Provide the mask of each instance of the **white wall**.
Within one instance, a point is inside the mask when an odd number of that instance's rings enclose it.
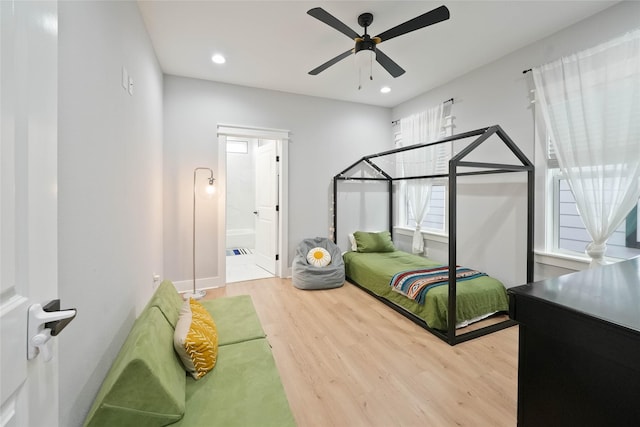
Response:
[[[305,96],[173,76],[164,76],[164,270],[166,278],[176,281],[191,279],[191,259],[192,173],[196,163],[215,168],[218,162],[216,128],[219,123],[290,130],[289,157],[289,260],[293,259],[296,247],[304,237],[329,236],[332,177],[364,155],[391,148],[391,109]],[[198,217],[198,245],[197,254],[198,278],[217,277],[217,261],[216,233],[218,217],[216,211],[203,205],[203,215]]]
[[[536,218],[535,222],[536,236],[535,243],[536,249],[544,249],[544,151],[539,141],[534,142],[533,130],[534,126],[533,113],[530,107],[529,91],[532,87],[531,74],[522,74],[523,70],[549,62],[563,56],[598,44],[638,27],[640,22],[640,2],[627,1],[615,5],[596,15],[502,58],[402,104],[393,109],[393,118],[397,119],[422,110],[452,97],[456,100],[452,112],[455,117],[455,134],[495,124],[500,124],[519,147],[536,165]],[[520,283],[525,279],[524,251],[518,250],[499,255],[493,254],[506,266],[518,266],[518,271],[499,270],[498,276],[503,275],[511,286]],[[508,238],[503,243],[521,245],[523,223],[514,228],[515,217],[502,228]],[[536,265],[536,280],[572,271],[541,265]],[[471,232],[478,242],[490,240],[496,231],[494,227],[480,227]],[[497,188],[495,193],[491,191],[486,194],[489,202],[496,197],[497,204],[512,192]],[[459,212],[459,227],[467,227],[472,216],[465,217],[465,212]]]
[[[63,2],[59,4],[59,285],[62,307],[77,307],[78,316],[59,337],[60,390],[60,426],[76,426],[81,424],[105,375],[137,316],[153,292],[152,275],[162,273],[162,75],[135,2]],[[121,66],[126,66],[136,85],[132,97],[121,86]]]
[[[348,235],[356,231],[376,231],[387,230],[389,225],[389,200],[388,183],[384,181],[339,181],[338,186],[336,242],[342,251],[350,250]]]

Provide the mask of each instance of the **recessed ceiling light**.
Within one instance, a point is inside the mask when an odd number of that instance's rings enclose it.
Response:
[[[212,61],[217,64],[224,64],[226,61],[225,57],[223,55],[219,54],[216,54],[211,57]]]
[[[385,94],[390,92],[391,90],[391,88],[387,86],[385,86],[380,89],[381,94],[382,93]]]

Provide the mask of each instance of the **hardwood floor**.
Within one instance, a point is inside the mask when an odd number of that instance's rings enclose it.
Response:
[[[441,427],[454,426],[495,427],[516,426],[518,327],[513,327],[452,347],[349,283],[338,289],[311,291],[296,290],[288,279],[273,278],[231,284],[208,293],[207,298],[245,294],[251,295],[272,349],[292,411],[299,426],[428,426]]]

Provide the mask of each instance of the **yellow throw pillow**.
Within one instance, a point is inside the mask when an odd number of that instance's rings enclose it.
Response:
[[[321,247],[315,247],[308,252],[307,257],[308,262],[313,265],[319,267],[324,267],[328,265],[331,261],[331,257],[329,252],[325,249]]]
[[[191,299],[185,301],[180,311],[174,334],[174,347],[188,373],[192,375],[195,379],[199,379],[214,368],[217,359],[218,347],[218,339],[217,330],[213,319],[208,311],[195,299]]]

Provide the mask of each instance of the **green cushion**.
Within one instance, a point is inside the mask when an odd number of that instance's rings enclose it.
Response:
[[[279,427],[296,426],[292,415],[267,339],[256,339],[225,346],[219,348],[218,362],[212,371],[197,381],[188,377],[186,383],[186,409],[184,418],[171,426],[206,426],[245,427],[250,426],[271,427]]]
[[[134,426],[138,427],[155,426],[163,426],[178,420],[183,416],[185,409],[185,390],[186,374],[173,348],[173,330],[158,307],[153,306],[144,310],[134,324],[132,329],[111,367],[91,408],[84,425],[93,427]]]
[[[392,252],[396,250],[394,245],[391,239],[391,235],[389,231],[375,232],[369,232],[355,231],[354,236],[357,246],[357,251],[365,253],[372,252]]]
[[[221,346],[259,338],[264,338],[266,336],[262,328],[261,324],[249,295],[241,295],[239,296],[227,297],[208,300],[200,301],[203,306],[211,313],[218,331],[218,345]]]
[[[184,301],[182,297],[180,296],[172,282],[164,279],[158,287],[147,305],[147,308],[155,306],[161,311],[164,316],[174,329],[177,323],[178,315]]]

